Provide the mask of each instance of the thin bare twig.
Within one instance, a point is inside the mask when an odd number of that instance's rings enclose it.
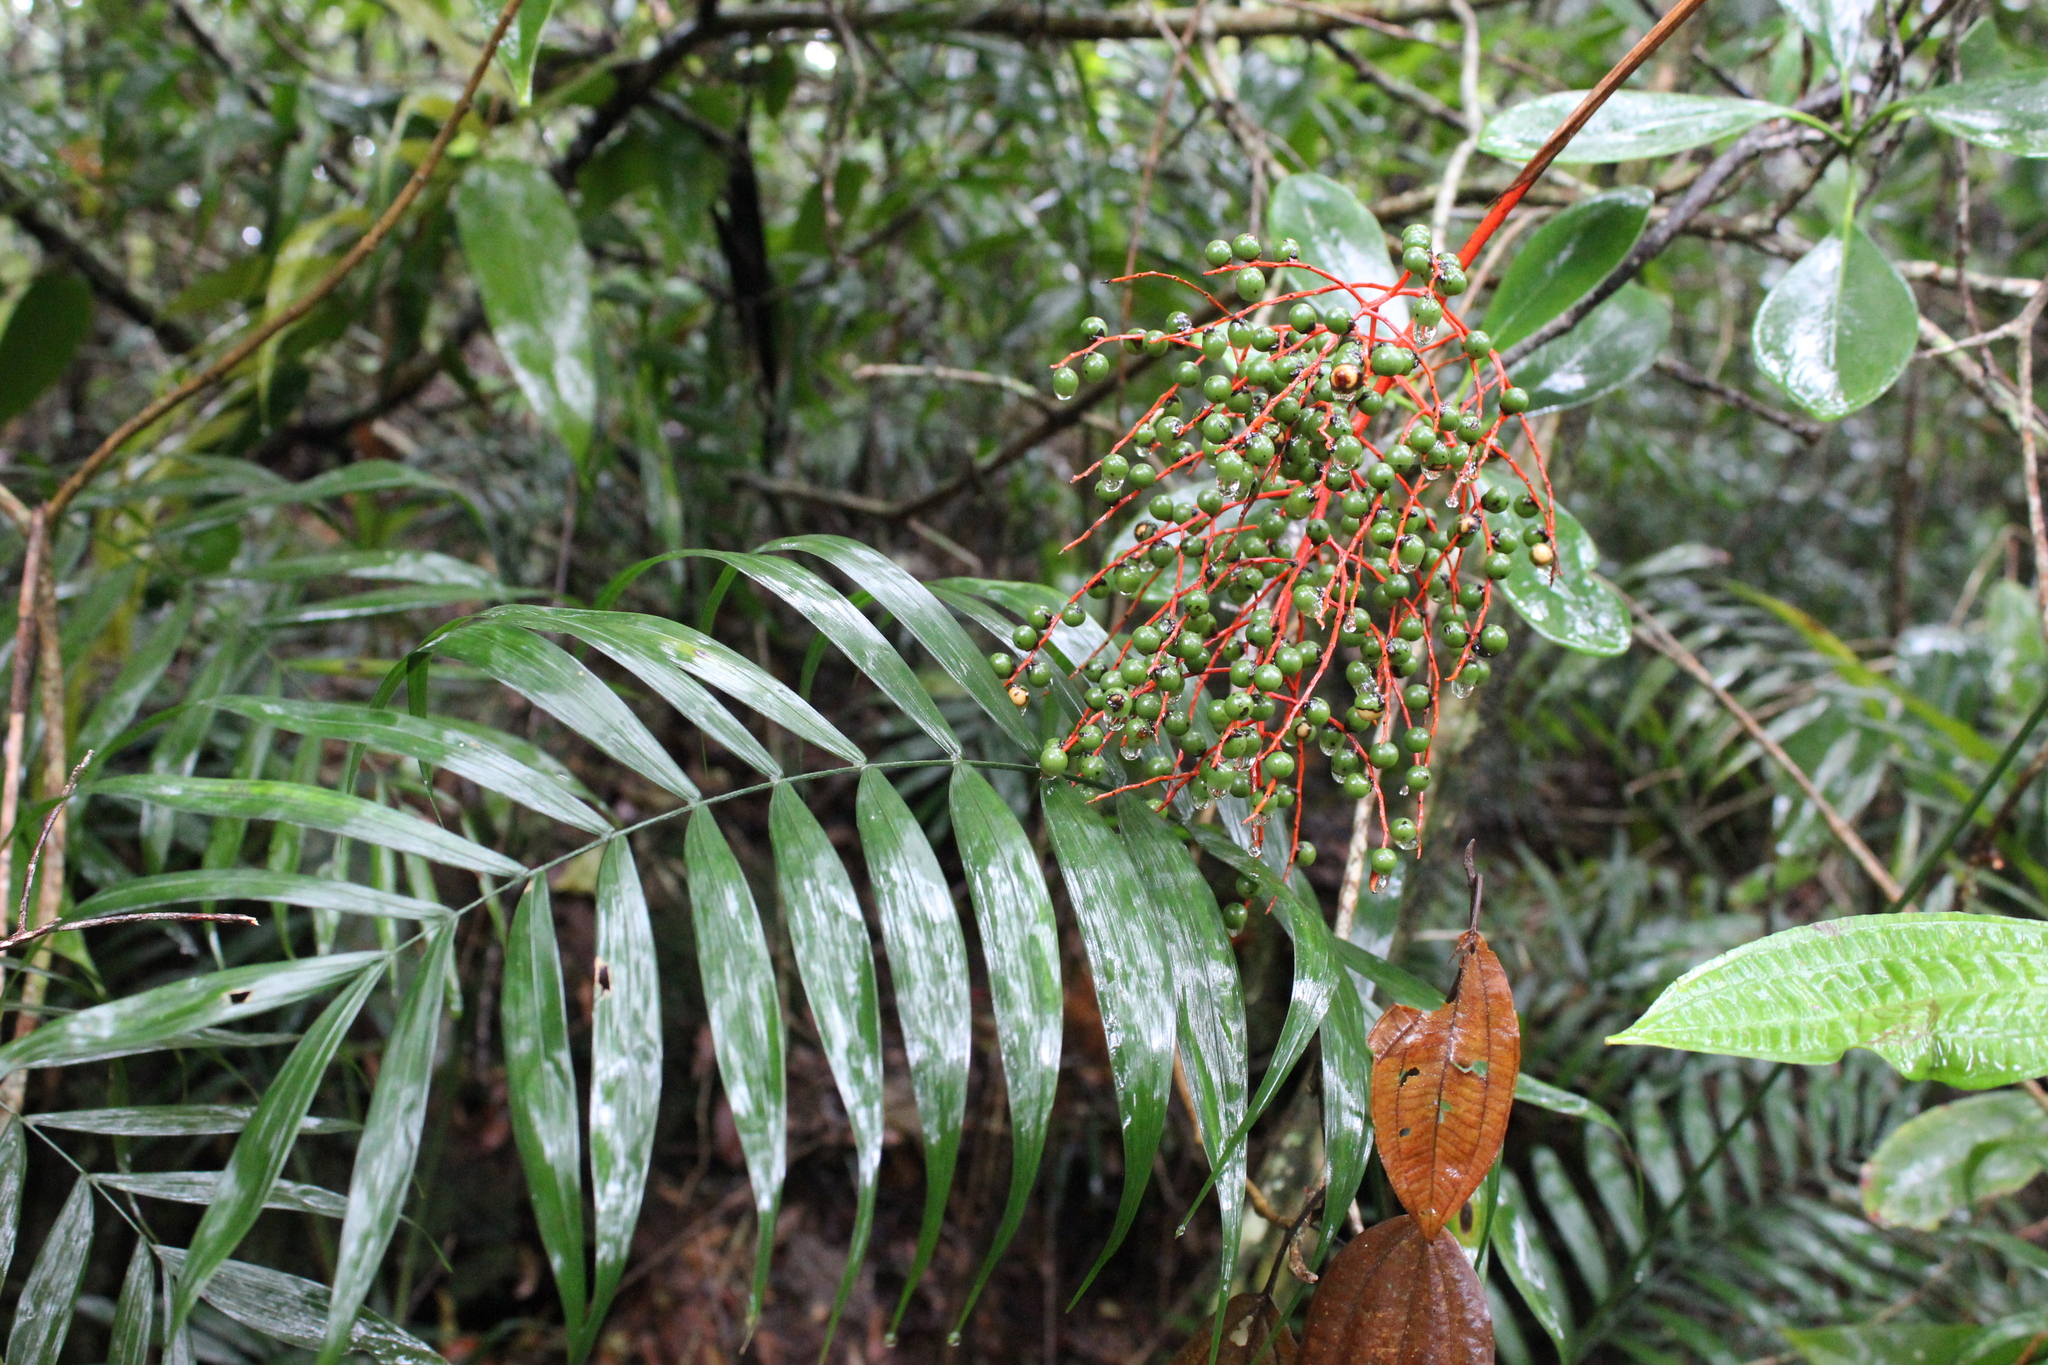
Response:
[[[1823,439],[1827,429],[1821,424],[1783,412],[1742,391],[1710,377],[1675,359],[1661,358],[1655,362],[1654,368],[1690,386],[1711,394],[1723,401],[1772,423],[1811,443]]]
[[[38,615],[35,609],[37,588],[46,551],[45,518],[40,509],[32,514],[19,597],[4,754],[5,775],[0,777],[0,887],[10,886],[14,828],[19,812],[31,671]]]
[[[1815,807],[1832,834],[1890,901],[1898,900],[1901,889],[1896,879],[1810,778],[1746,707],[1720,684],[1702,662],[1639,602],[1616,588],[1638,621],[1636,636],[1667,657],[1707,689],[1768,757],[1788,775]]]
[[[1448,158],[1437,190],[1430,221],[1432,249],[1441,251],[1445,246],[1450,216],[1467,163],[1477,147],[1483,121],[1478,81],[1481,51],[1478,18],[1467,0],[1448,0],[1460,20],[1462,33],[1460,84],[1463,136]]]
[[[196,375],[155,400],[111,432],[45,504],[46,517],[57,518],[130,440],[200,393],[213,387],[273,338],[299,322],[338,287],[381,244],[425,188],[470,107],[497,50],[523,0],[506,0],[489,38],[460,95],[417,168],[387,209],[329,272],[306,293],[250,332]]]
[[[75,921],[60,920],[36,926],[0,939],[0,953],[59,931],[86,930],[133,923],[169,921],[186,922],[233,923],[253,926],[259,922],[251,916],[237,914],[170,911],[129,912]],[[11,1109],[17,1109],[19,1105],[6,1105]]]

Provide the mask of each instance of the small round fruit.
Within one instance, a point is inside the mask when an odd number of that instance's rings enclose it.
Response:
[[[1099,339],[1108,335],[1109,331],[1108,325],[1104,319],[1098,316],[1091,316],[1084,319],[1081,325],[1082,334],[1092,340]]]
[[[1267,664],[1257,667],[1253,672],[1252,683],[1261,692],[1277,692],[1285,686],[1285,675],[1277,665]]]
[[[1233,279],[1234,287],[1240,299],[1246,302],[1256,301],[1264,292],[1266,285],[1265,276],[1259,268],[1254,266],[1247,266],[1236,273]]]
[[[1421,754],[1427,752],[1431,744],[1432,738],[1430,731],[1426,727],[1415,726],[1404,731],[1401,737],[1401,744],[1410,754]]]
[[[1413,819],[1406,817],[1400,817],[1389,822],[1388,831],[1389,837],[1396,845],[1412,847],[1417,841],[1419,832]]]
[[[1249,908],[1243,901],[1233,901],[1221,906],[1221,920],[1227,934],[1234,935],[1244,930],[1249,917]]]
[[[1401,235],[1401,241],[1404,248],[1417,246],[1428,247],[1432,239],[1432,233],[1428,225],[1421,223],[1412,223],[1405,226]]]
[[[1431,691],[1427,685],[1420,683],[1412,683],[1403,688],[1402,695],[1403,703],[1412,714],[1425,711],[1432,701]]]
[[[1489,656],[1501,653],[1508,647],[1510,640],[1508,631],[1501,625],[1496,623],[1486,625],[1478,634],[1478,648],[1481,653]]]
[[[1297,767],[1295,757],[1284,751],[1276,751],[1266,756],[1262,763],[1261,768],[1266,779],[1274,781],[1283,781],[1293,776]]]
[[[1464,352],[1468,357],[1475,358],[1484,357],[1492,351],[1493,343],[1490,334],[1483,330],[1474,330],[1466,335],[1462,344]]]
[[[1482,569],[1487,578],[1497,581],[1509,576],[1513,568],[1512,559],[1506,554],[1497,552],[1488,555],[1483,562]]]
[[[1068,627],[1079,627],[1087,620],[1086,612],[1077,604],[1067,606],[1062,612],[1060,618]]]
[[[1414,791],[1425,791],[1431,784],[1433,776],[1429,768],[1421,765],[1416,765],[1407,770],[1403,778],[1404,785]]]
[[[1049,777],[1054,777],[1064,774],[1069,766],[1069,756],[1056,740],[1045,747],[1039,757],[1039,764],[1042,775]]]
[[[1034,648],[1038,642],[1039,631],[1029,624],[1016,627],[1012,633],[1012,642],[1018,649],[1028,651]]]
[[[1393,768],[1401,761],[1402,755],[1398,747],[1390,742],[1382,741],[1373,745],[1369,751],[1368,758],[1373,767],[1384,770]]]
[[[1372,788],[1369,778],[1361,774],[1353,773],[1343,778],[1341,786],[1347,799],[1356,800],[1364,800],[1370,796]]]
[[[1402,376],[1412,372],[1417,361],[1414,353],[1396,344],[1384,342],[1373,347],[1370,356],[1370,365],[1374,374],[1382,376]]]
[[[1453,257],[1444,262],[1436,282],[1436,288],[1443,296],[1450,297],[1461,295],[1468,287],[1469,281]]]
[[[1049,687],[1053,680],[1053,669],[1047,664],[1042,662],[1031,665],[1027,673],[1027,681],[1031,687],[1041,689]]]
[[[1052,381],[1053,390],[1057,398],[1064,400],[1074,397],[1080,386],[1080,376],[1072,369],[1063,365],[1053,372]]]
[[[1221,267],[1228,264],[1233,257],[1230,243],[1221,239],[1211,240],[1205,247],[1203,254],[1205,261],[1212,267]]]
[[[1553,547],[1546,543],[1536,543],[1529,546],[1529,557],[1532,563],[1539,568],[1549,567],[1555,560],[1556,556]]]
[[[1090,382],[1098,382],[1107,377],[1111,369],[1111,363],[1107,354],[1101,351],[1093,351],[1083,358],[1081,372],[1084,378]]]
[[[1006,653],[997,652],[989,655],[989,662],[992,669],[997,675],[1006,676],[1015,671],[1016,663],[1012,656]]]
[[[1413,302],[1412,313],[1413,321],[1419,328],[1432,329],[1441,322],[1443,314],[1443,305],[1436,298],[1426,297]]]
[[[1490,665],[1482,660],[1472,660],[1457,676],[1459,680],[1474,688],[1482,685],[1490,678]]]
[[[1513,416],[1527,411],[1530,403],[1530,398],[1526,390],[1519,387],[1511,386],[1500,392],[1499,405],[1502,412]]]
[[[1468,583],[1459,587],[1457,597],[1458,603],[1463,609],[1472,610],[1479,608],[1486,600],[1486,591],[1481,585]]]
[[[1082,756],[1076,768],[1077,776],[1083,781],[1091,783],[1100,783],[1107,775],[1107,762],[1102,756],[1095,754]]]
[[[1412,245],[1404,247],[1401,258],[1402,269],[1409,274],[1426,276],[1431,273],[1433,258],[1426,245]]]
[[[1400,854],[1392,847],[1382,847],[1371,851],[1370,860],[1373,873],[1383,875],[1390,874],[1398,868],[1400,863]]]
[[[1304,300],[1293,305],[1288,314],[1289,325],[1296,332],[1304,335],[1314,330],[1321,321],[1314,306]]]

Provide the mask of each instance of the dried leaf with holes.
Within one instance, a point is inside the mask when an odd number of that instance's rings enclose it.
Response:
[[[1280,1322],[1272,1299],[1264,1294],[1243,1293],[1230,1299],[1224,1310],[1224,1327],[1215,1365],[1295,1365],[1297,1350],[1293,1334]],[[1213,1319],[1207,1320],[1173,1357],[1169,1365],[1209,1365]]]
[[[1299,1365],[1492,1365],[1494,1341],[1484,1290],[1457,1240],[1425,1232],[1416,1218],[1401,1216],[1374,1226],[1345,1246],[1324,1273],[1309,1308]]]
[[[1399,1004],[1388,1008],[1367,1039],[1374,1058],[1371,1101],[1374,1138],[1396,1194],[1430,1239],[1475,1191],[1501,1151],[1519,1067],[1519,1025],[1509,984],[1498,959],[1475,928],[1458,938],[1458,978],[1447,1004],[1427,1014]]]

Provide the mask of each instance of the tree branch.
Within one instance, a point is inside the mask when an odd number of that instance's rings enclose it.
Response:
[[[1826,433],[1826,426],[1778,410],[1744,392],[1710,377],[1675,359],[1661,358],[1655,362],[1654,368],[1690,386],[1711,394],[1725,402],[1793,433],[1809,443],[1819,441]]]

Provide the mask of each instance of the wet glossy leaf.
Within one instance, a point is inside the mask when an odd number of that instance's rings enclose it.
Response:
[[[336,740],[413,758],[433,768],[444,768],[545,815],[586,831],[603,834],[612,828],[608,821],[576,799],[554,773],[537,769],[469,731],[397,711],[354,705],[269,697],[226,697],[215,703],[220,708],[291,733]]]
[[[25,1279],[8,1339],[6,1357],[10,1365],[55,1365],[68,1334],[94,1228],[93,1194],[89,1177],[78,1176]]]
[[[1214,1357],[1214,1365],[1293,1365],[1298,1351],[1293,1334],[1281,1320],[1272,1300],[1262,1294],[1245,1293],[1232,1297],[1224,1307],[1220,1345]],[[1211,1315],[1172,1358],[1168,1365],[1211,1365],[1215,1315]]]
[[[192,1236],[170,1309],[172,1327],[183,1326],[212,1273],[233,1253],[257,1219],[276,1182],[329,1065],[365,1000],[383,975],[380,965],[363,970],[339,993],[306,1032],[264,1092],[256,1110],[238,1138],[214,1197]]]
[[[1983,1333],[1983,1328],[1965,1325],[1887,1322],[1833,1328],[1786,1329],[1784,1335],[1810,1365],[1951,1365],[1962,1360]]]
[[[867,592],[913,634],[935,662],[962,687],[1021,749],[1035,753],[1038,747],[1034,732],[989,666],[987,658],[943,605],[918,581],[888,557],[866,545],[844,537],[811,535],[771,543],[766,550],[800,550],[823,557]]]
[[[1332,997],[1342,980],[1338,965],[1340,949],[1317,908],[1303,902],[1296,888],[1284,885],[1269,865],[1210,826],[1194,826],[1189,832],[1203,851],[1257,881],[1260,895],[1273,897],[1273,913],[1292,943],[1295,960],[1288,1010],[1265,1073],[1248,1105],[1245,1119],[1232,1139],[1233,1145],[1242,1141],[1251,1124],[1256,1123],[1321,1026]],[[1372,957],[1360,948],[1352,957]]]
[[[147,1197],[188,1204],[209,1205],[218,1197],[222,1173],[213,1171],[180,1171],[176,1172],[116,1173],[94,1175],[93,1179],[101,1187]],[[345,1214],[347,1198],[321,1187],[278,1179],[265,1196],[263,1208],[309,1213],[318,1216],[339,1219]]]
[[[596,675],[561,648],[496,618],[475,618],[432,640],[428,647],[434,652],[467,663],[512,688],[593,746],[664,789],[687,799],[696,799],[697,789],[643,724]]]
[[[797,694],[755,664],[710,637],[681,624],[646,615],[558,608],[501,607],[490,615],[544,631],[563,631],[607,654],[721,744],[766,775],[779,775],[779,766],[742,726],[690,680],[717,688],[798,737],[856,764],[864,762],[862,751]]]
[[[778,785],[770,801],[770,834],[775,856],[778,887],[804,992],[852,1132],[856,1153],[857,1211],[845,1268],[824,1333],[828,1346],[840,1313],[859,1275],[874,1212],[884,1126],[879,998],[871,945],[853,884],[822,826],[789,785]]]
[[[1500,585],[1510,604],[1538,635],[1577,652],[1609,657],[1627,652],[1632,641],[1632,620],[1626,601],[1599,575],[1599,552],[1577,518],[1560,505],[1556,506],[1555,579],[1521,553],[1513,557],[1513,570]],[[1500,462],[1490,463],[1481,473],[1481,483],[1519,495],[1527,491],[1520,479]]]
[[[239,1133],[255,1111],[254,1106],[206,1104],[127,1107],[38,1113],[32,1117],[33,1126],[125,1137],[198,1136]],[[360,1125],[341,1119],[308,1117],[301,1123],[301,1135],[355,1132]]]
[[[1936,1080],[1965,1089],[1985,1089],[2048,1073],[2048,924],[1989,915],[1911,913],[1867,915],[1796,927],[1736,948],[1687,973],[1664,991],[1639,1021],[1607,1041],[1809,1064],[1833,1062],[1854,1046],[1876,1051],[1908,1078]]]
[[[28,408],[35,399],[61,379],[92,327],[94,302],[91,285],[73,270],[55,269],[38,276],[21,295],[8,315],[4,332],[0,332],[0,423],[10,421]]]
[[[354,796],[292,782],[137,774],[103,778],[80,793],[138,800],[174,810],[227,818],[268,820],[327,831],[464,869],[501,876],[517,876],[525,870],[518,863],[415,816]]]
[[[1558,1348],[1561,1358],[1568,1358],[1572,1322],[1567,1287],[1535,1221],[1532,1210],[1513,1171],[1503,1168],[1491,1228],[1491,1247],[1526,1304]]]
[[[1906,107],[1922,114],[1947,133],[2010,155],[2035,158],[2048,156],[2048,73],[2038,68],[2003,72],[1945,85],[1902,102]]]
[[[267,901],[369,916],[421,921],[445,918],[450,912],[436,903],[329,879],[258,869],[243,868],[166,873],[119,883],[79,903],[66,918],[81,919],[196,901]]]
[[[1245,1145],[1230,1143],[1246,1112],[1245,1010],[1236,959],[1213,893],[1192,859],[1190,849],[1138,794],[1127,794],[1118,804],[1119,827],[1141,883],[1152,892],[1177,998],[1181,1068],[1195,1101],[1202,1145],[1212,1170],[1223,1230],[1220,1264],[1227,1269],[1236,1265],[1242,1226],[1246,1165]]]
[[[128,727],[158,685],[187,636],[198,598],[188,592],[171,605],[147,638],[123,663],[121,671],[101,696],[77,734],[73,752],[80,754],[88,750],[104,754],[110,743]]]
[[[384,960],[382,952],[357,952],[228,969],[177,981],[45,1022],[32,1033],[0,1049],[0,1068],[13,1069],[67,1064],[120,1051],[141,1051],[164,1046],[221,1023],[273,1010],[322,992]]]
[[[1599,164],[1665,156],[1727,137],[1789,112],[1779,106],[1751,99],[1621,89],[1610,98],[1557,157],[1557,164]],[[1579,105],[1587,91],[1567,91],[1541,96],[1504,110],[1488,122],[1481,135],[1480,150],[1515,163],[1528,160]]]
[[[1349,981],[1334,991],[1320,1030],[1323,1125],[1327,1179],[1319,1255],[1331,1247],[1363,1180],[1371,1150],[1370,1091],[1372,1060],[1367,1041],[1368,1030],[1364,1003]]]
[[[1403,1215],[1370,1228],[1343,1248],[1323,1273],[1309,1308],[1300,1354],[1301,1365],[1489,1365],[1493,1358],[1493,1333],[1484,1291],[1458,1242],[1451,1236],[1425,1236],[1415,1219]]]
[[[430,610],[523,595],[511,589],[483,592],[464,586],[453,587],[427,584],[368,591],[301,603],[263,616],[254,624],[264,630],[371,618],[405,612]]]
[[[413,1177],[428,1101],[455,936],[451,923],[429,931],[384,1048],[351,1179],[332,1284],[332,1296],[321,1358],[336,1361],[347,1345],[352,1322],[371,1287],[395,1229]]]
[[[0,1129],[0,1283],[4,1281],[12,1261],[18,1237],[20,1209],[25,1183],[26,1165],[25,1126],[11,1117],[5,1127]]]
[[[718,1065],[754,1192],[758,1232],[753,1286],[747,1317],[749,1332],[758,1316],[773,1247],[776,1216],[786,1165],[787,1112],[782,1009],[768,948],[750,888],[710,810],[700,809],[690,817],[685,840],[685,863],[704,996]]]
[[[1839,71],[1845,75],[1855,69],[1855,60],[1862,36],[1875,5],[1875,0],[1780,0],[1781,5],[1812,38]]]
[[[945,875],[912,812],[882,772],[871,767],[860,776],[856,816],[889,963],[906,1056],[910,1067],[925,1152],[926,1200],[918,1244],[892,1323],[900,1320],[936,1247],[952,1183],[964,1120],[972,1028],[965,940]]]
[[[1267,211],[1267,225],[1272,236],[1295,238],[1301,247],[1301,260],[1348,284],[1391,286],[1399,275],[1389,255],[1386,234],[1373,213],[1343,184],[1317,173],[1297,173],[1280,180]],[[1339,301],[1354,315],[1380,299],[1379,290],[1361,290],[1356,294],[1329,295],[1324,303]],[[1290,288],[1322,288],[1328,283],[1321,276],[1297,269]],[[1397,327],[1406,322],[1406,304],[1397,301],[1382,312]]]
[[[1440,1007],[1445,1002],[1442,992],[1383,958],[1355,944],[1333,937],[1331,941],[1336,960],[1347,969],[1367,979],[1393,1002],[1424,1010]]]
[[[1616,1120],[1597,1104],[1571,1092],[1536,1079],[1525,1072],[1519,1072],[1516,1078],[1514,1095],[1516,1100],[1553,1112],[1599,1124],[1624,1137],[1625,1133]]]
[[[497,345],[527,400],[581,466],[588,456],[598,392],[595,350],[591,330],[590,268],[576,220],[559,187],[542,167],[512,160],[484,160],[468,166],[453,199],[463,250]]]
[[[1830,235],[1800,259],[1773,287],[1758,310],[1751,343],[1758,368],[1804,410],[1824,420],[1836,420],[1871,403],[1893,385],[1910,362],[1917,340],[1917,306],[1910,289],[1874,242],[1858,227],[1847,235]]]
[[[1563,1162],[1551,1147],[1538,1146],[1530,1156],[1540,1204],[1561,1237],[1576,1267],[1596,1298],[1605,1299],[1610,1281],[1609,1265],[1604,1242],[1590,1212],[1564,1168]]]
[[[536,1219],[572,1335],[581,1329],[586,1309],[580,1128],[573,1068],[569,1053],[566,1005],[550,895],[544,877],[533,877],[522,895],[507,939],[501,1012],[512,1125]]]
[[[147,1238],[139,1238],[125,1273],[108,1342],[107,1365],[147,1365],[152,1338],[156,1297],[156,1268]]]
[[[706,551],[701,554],[739,570],[807,618],[898,708],[950,756],[958,757],[962,752],[958,739],[911,669],[871,621],[826,582],[806,567],[776,556]]]
[[[1653,197],[1647,186],[1627,186],[1588,197],[1549,220],[1533,234],[1502,275],[1486,313],[1484,325],[1498,349],[1506,349],[1565,311],[1624,259],[1642,232]]]
[[[533,73],[540,53],[543,30],[553,7],[553,0],[526,0],[502,41],[498,55],[511,81],[518,103],[523,107],[531,103]],[[480,18],[493,23],[500,7],[478,0],[475,6]]]
[[[231,1260],[219,1266],[202,1296],[206,1302],[232,1320],[267,1335],[308,1350],[317,1349],[323,1341],[329,1301],[325,1286],[282,1272]],[[444,1359],[429,1346],[377,1314],[364,1310],[357,1316],[349,1338],[350,1349],[368,1356],[379,1365],[447,1365]],[[173,1275],[181,1269],[187,1253],[176,1248],[157,1246],[155,1252]],[[167,1351],[166,1365],[175,1365]]]
[[[1059,1071],[1062,1037],[1063,1005],[1057,925],[1038,855],[1014,814],[979,771],[957,764],[950,783],[950,814],[976,918],[988,980],[1009,1107],[1013,1176],[1001,1219],[959,1316],[963,1323],[1022,1220],[1042,1154]]]
[[[1669,339],[1673,313],[1668,300],[1633,282],[1624,285],[1568,331],[1542,344],[1516,364],[1512,378],[1529,393],[1531,415],[1584,405],[1624,386],[1649,370]]]
[[[337,578],[403,582],[474,589],[476,597],[504,592],[509,589],[490,571],[453,556],[427,550],[361,550],[294,556],[260,561],[233,569],[226,576],[239,580],[265,582],[299,582]]]
[[[595,1220],[591,1306],[583,1336],[572,1347],[572,1358],[588,1354],[623,1273],[645,1190],[662,1087],[662,1014],[653,932],[640,876],[627,839],[621,835],[607,842],[599,869],[596,896],[597,939],[592,1000],[589,1148]]]
[[[1458,980],[1447,1005],[1427,1014],[1399,1004],[1387,1009],[1368,1037],[1373,1056],[1372,1101],[1375,1141],[1397,1196],[1429,1237],[1462,1207],[1500,1155],[1521,1055],[1519,1025],[1507,977],[1482,935],[1469,931],[1457,940]]]
[[[1952,1215],[2024,1187],[2048,1164],[2048,1113],[2023,1091],[2000,1091],[1926,1109],[1890,1133],[1862,1169],[1862,1195],[1865,1212],[1878,1224],[1932,1231]]]
[[[1149,1178],[1163,1126],[1171,1079],[1176,1021],[1175,988],[1150,889],[1141,882],[1129,856],[1106,822],[1070,782],[1046,782],[1041,796],[1049,834],[1086,947],[1108,1047],[1122,1125],[1125,1179],[1117,1217],[1104,1249],[1076,1292],[1077,1298],[1117,1248],[1135,1216]]]

